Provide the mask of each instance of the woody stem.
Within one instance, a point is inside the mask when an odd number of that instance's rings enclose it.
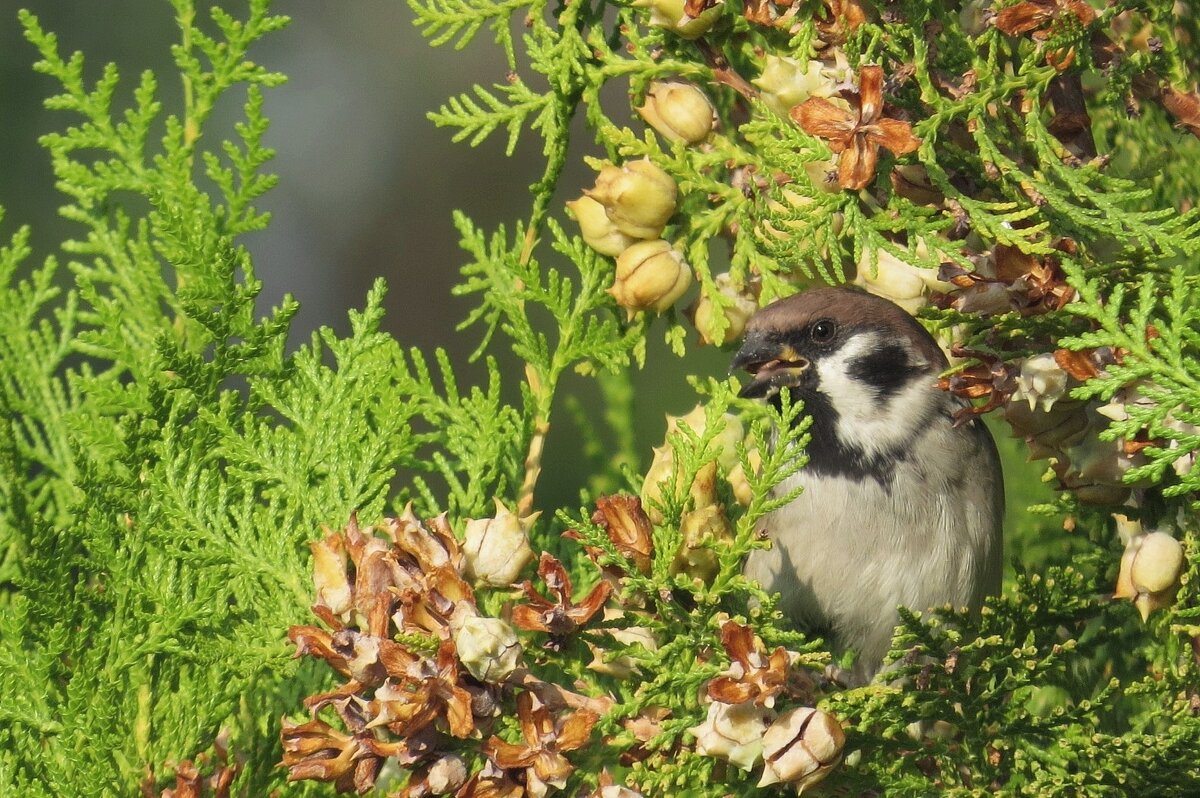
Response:
[[[522,517],[529,515],[533,508],[534,491],[541,471],[541,461],[546,437],[550,428],[548,414],[541,408],[549,403],[542,401],[548,393],[537,371],[530,364],[526,364],[525,371],[526,381],[535,400],[538,410],[533,421],[533,428],[524,464],[524,477],[518,497],[517,514]]]
[[[604,716],[616,703],[607,696],[595,698],[573,692],[559,685],[544,681],[523,668],[513,672],[507,681],[522,686],[534,693],[540,701],[553,711],[564,707],[587,710]]]
[[[749,100],[756,99],[759,95],[758,90],[736,71],[730,65],[725,55],[703,40],[698,40],[696,43],[712,70],[714,80],[730,87]]]

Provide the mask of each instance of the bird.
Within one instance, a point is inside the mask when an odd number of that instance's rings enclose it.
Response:
[[[743,369],[753,377],[738,395],[779,404],[785,391],[800,401],[811,420],[805,465],[773,489],[778,496],[803,487],[797,498],[765,516],[761,526],[772,546],[750,552],[743,572],[780,597],[777,607],[794,625],[826,634],[834,652],[856,651],[853,667],[837,674],[849,686],[865,685],[879,672],[899,620],[898,606],[924,611],[947,604],[977,612],[987,596],[999,593],[1002,573],[1003,476],[995,442],[980,418],[961,411],[966,402],[935,385],[949,362],[933,337],[914,317],[891,301],[848,285],[811,289],[771,303],[752,316],[730,371]]]

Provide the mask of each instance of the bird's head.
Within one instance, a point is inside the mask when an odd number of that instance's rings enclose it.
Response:
[[[743,344],[731,367],[748,371],[753,379],[741,390],[741,397],[773,399],[785,388],[804,400],[817,425],[825,422],[844,444],[863,450],[914,431],[911,427],[929,416],[947,397],[933,386],[937,374],[948,366],[946,358],[930,334],[912,317],[896,304],[853,287],[816,288],[774,303],[758,312],[749,322]]]

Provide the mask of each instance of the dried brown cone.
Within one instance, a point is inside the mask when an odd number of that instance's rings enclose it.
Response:
[[[994,18],[994,25],[1007,35],[1017,36],[1026,34],[1039,43],[1046,41],[1066,25],[1086,27],[1096,20],[1096,11],[1084,0],[1027,0],[999,10]],[[1074,62],[1076,56],[1075,47],[1065,47],[1045,51],[1045,61],[1059,71],[1067,70]]]
[[[653,556],[652,521],[644,509],[640,497],[614,495],[597,498],[596,509],[591,518],[593,523],[604,528],[607,536],[619,553],[632,562],[639,573],[648,576]],[[620,579],[626,575],[627,569],[618,561],[613,560],[602,547],[583,543],[584,550],[588,557],[600,567],[605,580],[611,583],[616,590],[620,585]],[[561,534],[565,538],[581,542],[584,538],[577,529],[568,529]]]
[[[443,515],[423,525],[408,507],[400,518],[385,519],[386,539],[374,534],[373,527],[361,528],[353,514],[345,530],[330,533],[311,544],[314,555],[314,585],[318,596],[312,611],[335,632],[352,627],[378,640],[390,640],[393,621],[398,631],[447,639],[452,635],[449,626],[456,613],[474,612],[475,600],[472,588],[461,578],[462,556]],[[351,675],[345,653],[331,650],[331,636],[312,626],[293,627],[289,635],[298,648],[298,655],[311,654],[325,659],[341,673]]]
[[[582,709],[565,711],[557,717],[529,691],[524,691],[517,698],[517,712],[522,734],[522,742],[509,743],[493,735],[484,745],[484,752],[498,768],[511,772],[524,770],[526,788],[532,796],[543,796],[551,786],[561,789],[575,768],[563,753],[581,748],[586,744],[599,717],[596,713]]]
[[[319,542],[325,562],[314,561],[319,596],[323,585],[337,584],[336,574],[331,575],[330,563],[340,547],[348,552],[355,569],[349,604],[353,607],[352,620],[367,626],[363,631],[343,624],[343,615],[335,613],[336,606],[319,600],[312,611],[334,628],[333,633],[315,626],[294,626],[288,636],[297,647],[297,656],[309,655],[323,659],[348,681],[334,690],[308,697],[305,703],[314,713],[331,704],[350,728],[357,730],[373,720],[382,706],[393,713],[386,722],[401,725],[401,733],[415,734],[435,719],[444,717],[452,733],[460,737],[473,731],[469,710],[464,717],[461,707],[471,703],[459,683],[457,660],[450,638],[450,620],[456,612],[474,612],[474,595],[455,570],[456,547],[443,520],[434,525],[436,532],[425,530],[407,510],[405,517],[388,521],[391,543],[359,528],[353,517],[340,545],[332,535]],[[392,640],[393,620],[399,632],[420,635],[441,643],[436,663]],[[407,695],[403,711],[391,702],[370,705],[363,695],[369,690],[394,690],[402,684]]]
[[[242,764],[236,761],[230,762],[227,729],[222,729],[214,742],[212,755],[202,754],[194,759],[185,760],[174,767],[174,786],[158,791],[156,784],[158,780],[149,769],[140,787],[143,798],[230,798],[231,785],[242,769]],[[211,770],[208,776],[203,773]]]
[[[314,557],[314,583],[317,598],[312,611],[335,630],[352,624],[377,637],[385,637],[398,595],[430,593],[434,611],[445,613],[448,604],[465,601],[473,605],[474,597],[468,585],[460,579],[461,553],[444,515],[425,523],[416,518],[410,505],[399,518],[386,519],[383,526],[386,538],[376,535],[374,527],[360,528],[356,515],[352,515],[344,531],[330,532],[322,539],[310,544]],[[431,625],[427,617],[421,630],[441,632],[440,624]]]
[[[858,92],[844,91],[842,97],[848,108],[821,97],[812,97],[791,110],[791,116],[806,133],[826,140],[833,152],[839,154],[838,183],[843,189],[862,190],[874,180],[881,146],[898,156],[916,151],[921,141],[912,134],[912,127],[908,122],[885,116],[882,90],[884,77],[882,68],[877,65],[863,65],[860,70]]]
[[[1016,309],[1013,298],[1006,283],[990,275],[989,262],[984,256],[972,258],[976,263],[976,270],[970,272],[956,263],[944,262],[939,266],[938,279],[953,286],[953,290],[945,293],[935,292],[930,297],[931,303],[940,308],[953,308],[964,313],[973,313],[985,316],[1003,313]]]
[[[450,795],[462,788],[467,780],[466,766],[461,757],[453,754],[447,754],[439,757],[413,770],[405,787],[397,793],[390,795],[389,798],[428,798],[432,796]]]
[[[728,704],[739,704],[750,701],[760,706],[773,707],[777,696],[786,695],[800,699],[811,697],[812,681],[792,669],[790,656],[782,646],[769,653],[750,627],[728,620],[721,626],[721,642],[732,662],[731,668],[724,674],[713,679],[708,683],[707,694],[713,700]]]
[[[1178,125],[1195,136],[1200,137],[1200,96],[1195,92],[1186,92],[1167,86],[1161,91],[1161,100],[1163,105],[1176,120]]]
[[[940,379],[937,384],[939,388],[967,400],[969,404],[955,412],[956,423],[963,423],[972,416],[981,415],[1005,404],[1017,387],[1015,370],[998,356],[969,349],[955,344],[950,353],[957,358],[974,358],[977,362]]]
[[[527,603],[514,607],[512,615],[513,624],[524,630],[546,632],[556,638],[569,635],[590,621],[603,606],[611,594],[614,587],[608,582],[601,581],[579,602],[573,601],[571,580],[561,562],[548,553],[542,552],[537,572],[553,598],[546,598],[537,591],[529,580],[520,585],[527,598]]]
[[[1055,363],[1072,377],[1081,382],[1097,377],[1102,373],[1102,361],[1098,349],[1079,350],[1057,349],[1053,354]]]
[[[998,244],[994,250],[997,278],[1010,285],[1010,292],[1016,300],[1020,311],[1026,315],[1031,315],[1060,310],[1075,297],[1075,291],[1069,284],[1056,256],[1052,255],[1035,256],[1023,252],[1017,248]],[[1065,254],[1072,255],[1076,252],[1075,242],[1065,238],[1055,243],[1055,249]]]
[[[686,16],[693,19],[698,17],[705,12],[719,5],[722,0],[685,0],[684,7],[684,12]]]
[[[824,12],[815,22],[822,41],[828,45],[835,45],[844,42],[852,32],[867,21],[867,15],[863,5],[857,0],[823,0]]]
[[[1049,37],[1056,22],[1073,17],[1076,23],[1085,27],[1096,19],[1095,11],[1083,0],[1027,0],[999,10],[994,18],[994,25],[1005,34],[1015,36],[1031,33],[1034,39],[1043,40]]]
[[[476,718],[490,716],[495,703],[486,700],[490,689],[471,678],[461,667],[451,630],[453,624],[476,613],[473,589],[461,578],[462,555],[444,516],[422,523],[408,507],[400,518],[387,519],[381,526],[384,538],[373,527],[361,528],[353,516],[346,528],[314,543],[314,583],[318,596],[312,612],[330,627],[294,626],[288,632],[299,656],[310,655],[324,660],[347,681],[333,690],[307,697],[305,704],[313,718],[304,724],[285,721],[281,737],[289,780],[314,779],[333,783],[339,791],[371,789],[384,760],[393,757],[402,765],[414,764],[431,756],[430,735],[448,734],[461,739],[477,733]],[[344,732],[316,716],[331,708],[341,720]],[[404,643],[394,639],[399,633],[424,642]]]
[[[379,741],[370,731],[351,735],[341,732],[318,718],[297,724],[284,718],[281,734],[283,753],[282,766],[288,769],[288,781],[294,781],[310,779],[333,783],[338,792],[366,792],[372,788],[385,758],[394,757],[403,765],[413,764],[417,759],[408,755],[408,748],[403,742],[387,743]]]
[[[997,244],[991,254],[971,257],[977,266],[976,271],[968,271],[955,263],[943,263],[939,271],[939,279],[952,284],[955,290],[933,296],[933,301],[940,307],[953,307],[964,312],[976,312],[987,315],[1015,310],[1026,316],[1059,311],[1075,298],[1076,292],[1068,283],[1060,262],[1062,255],[1073,256],[1078,252],[1075,242],[1067,237],[1054,241],[1055,253],[1035,255],[1026,253],[1013,246]]]
[[[609,538],[620,553],[631,560],[639,572],[645,575],[649,574],[653,555],[652,524],[642,507],[640,498],[631,496],[603,496],[596,500],[597,511],[592,517],[592,522],[604,527]]]
[[[513,779],[509,772],[497,767],[489,762],[483,769],[473,775],[459,791],[455,794],[455,798],[522,798],[525,794],[525,785]]]
[[[773,3],[768,0],[745,0],[743,8],[743,15],[749,22],[760,25],[769,27],[773,25],[778,15],[773,7]]]
[[[464,685],[464,677],[452,641],[442,641],[434,663],[424,660],[405,674],[393,674],[393,678],[376,690],[367,710],[373,717],[368,726],[386,726],[392,733],[402,737],[415,736],[435,722],[443,721],[450,734],[459,738],[469,737],[475,730],[472,695]]]

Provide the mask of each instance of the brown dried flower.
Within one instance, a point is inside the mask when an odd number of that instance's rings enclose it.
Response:
[[[609,538],[621,554],[633,561],[636,568],[643,574],[649,574],[653,552],[651,520],[644,511],[640,499],[632,496],[603,496],[596,500],[597,511],[592,516],[592,522],[604,527]]]
[[[849,34],[866,22],[867,16],[863,6],[856,0],[823,0],[826,16],[817,20],[816,25],[822,40],[828,44],[838,44],[846,40]]]
[[[368,725],[372,727],[386,725],[389,730],[401,736],[414,736],[443,717],[450,734],[462,738],[469,736],[475,728],[472,710],[472,694],[462,686],[459,662],[452,641],[443,641],[438,650],[436,661],[420,660],[408,673],[396,674],[376,690],[368,708],[374,718]]]
[[[750,627],[728,620],[721,626],[721,642],[732,662],[730,670],[708,682],[707,694],[712,700],[728,704],[738,704],[751,701],[757,705],[772,708],[778,695],[788,693],[799,696],[809,692],[791,669],[789,655],[782,646],[768,654],[764,645]]]
[[[229,762],[228,729],[222,729],[213,743],[213,755],[201,754],[194,760],[185,760],[174,767],[175,781],[173,788],[166,788],[159,792],[156,788],[157,779],[149,768],[140,788],[143,798],[230,798],[230,788],[242,767],[241,762]],[[212,773],[206,777],[202,772],[211,769]]]
[[[994,19],[995,26],[1005,34],[1015,36],[1031,33],[1035,39],[1044,40],[1050,36],[1050,29],[1055,21],[1073,15],[1080,25],[1087,25],[1096,19],[1095,11],[1083,0],[1023,0],[1025,1],[999,10]]]
[[[497,766],[505,770],[525,769],[526,775],[526,788],[530,795],[540,798],[548,792],[551,786],[562,789],[574,768],[562,753],[581,748],[588,740],[599,715],[588,710],[575,710],[553,718],[548,708],[528,690],[518,695],[517,708],[523,739],[521,743],[509,743],[493,735],[485,744],[484,751]]]
[[[1161,102],[1167,110],[1177,121],[1179,125],[1195,136],[1200,137],[1200,96],[1195,92],[1183,92],[1168,86],[1161,91]]]
[[[350,735],[339,731],[319,719],[297,724],[284,718],[281,735],[283,748],[282,766],[288,768],[288,781],[311,779],[333,783],[338,792],[365,792],[373,786],[385,757],[396,756],[403,763],[411,764],[411,758],[407,756],[407,747],[402,743],[385,743],[376,739],[369,733]]]
[[[457,798],[522,798],[525,794],[525,787],[513,779],[508,772],[495,766],[489,762],[485,767],[473,775],[461,789],[455,794]]]
[[[897,156],[915,151],[921,142],[912,133],[911,125],[907,122],[883,116],[884,111],[882,94],[883,70],[879,65],[863,65],[859,73],[859,92],[843,91],[842,96],[849,108],[820,97],[812,97],[791,110],[791,116],[805,132],[827,140],[831,149],[840,155],[838,167],[838,183],[844,189],[861,190],[871,183],[875,176],[879,147],[884,147]]]
[[[1084,0],[1026,0],[998,11],[994,19],[995,26],[1007,35],[1018,36],[1028,32],[1036,42],[1043,42],[1051,37],[1062,22],[1086,27],[1096,19],[1096,11]],[[1045,53],[1046,62],[1060,71],[1066,70],[1074,61],[1076,53],[1074,46],[1050,50]]]
[[[952,357],[960,358],[973,357],[977,362],[939,380],[937,384],[940,389],[948,391],[972,403],[955,412],[956,423],[963,423],[972,416],[981,415],[1003,405],[1017,388],[1016,373],[1014,369],[997,356],[968,349],[956,344],[951,350]],[[986,400],[981,404],[974,404],[981,399]]]
[[[613,589],[610,583],[603,581],[598,583],[581,602],[575,603],[572,599],[572,583],[565,569],[559,561],[547,552],[542,552],[537,572],[555,600],[547,599],[538,592],[528,580],[521,585],[529,603],[516,606],[512,614],[513,624],[528,631],[544,631],[557,638],[568,635],[587,623],[601,608],[607,600]]]

